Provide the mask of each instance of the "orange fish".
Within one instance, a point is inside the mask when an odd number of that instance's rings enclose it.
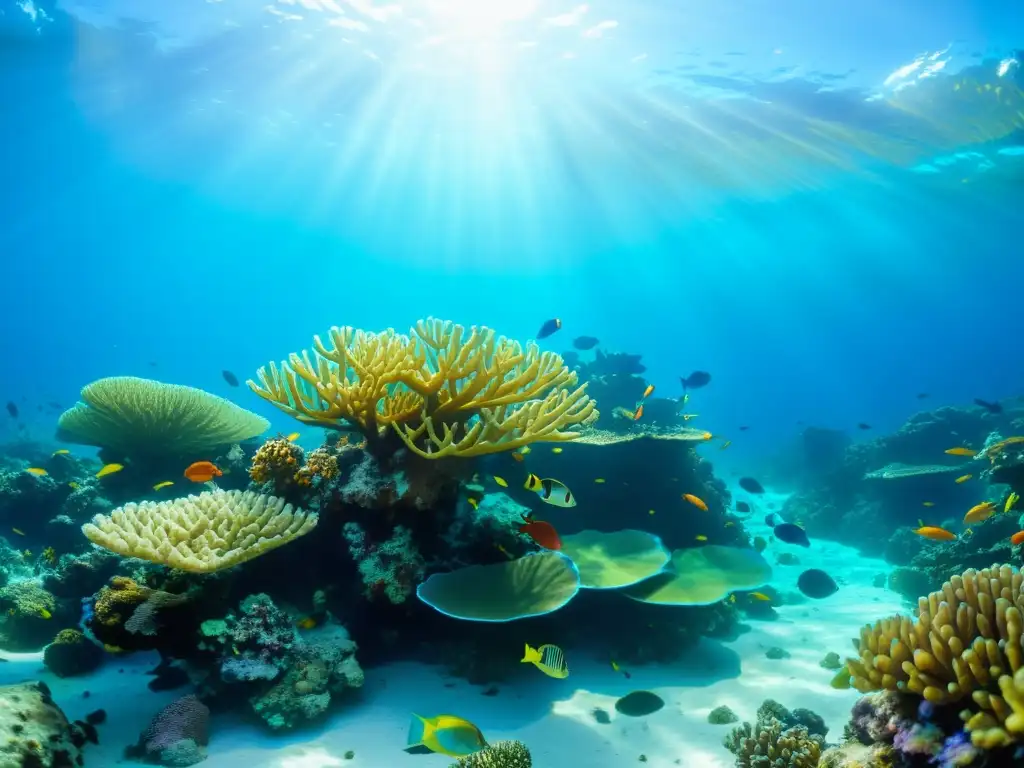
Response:
[[[964,447],[956,447],[943,451],[949,455],[971,457],[977,456],[977,452],[971,449]]]
[[[527,535],[540,546],[550,550],[560,550],[562,545],[560,538],[555,528],[550,523],[534,520],[533,515],[522,515],[524,524],[518,528],[519,532]]]
[[[967,512],[964,518],[964,522],[968,524],[973,524],[982,522],[990,517],[994,514],[996,507],[992,502],[987,501],[976,505]]]
[[[1015,546],[1019,545],[1024,542],[1024,530],[1015,533],[1010,540],[1011,544]]]
[[[223,472],[214,464],[208,461],[199,461],[192,464],[185,470],[184,476],[193,482],[198,483],[211,482],[213,478],[222,476]]]
[[[633,421],[637,421],[641,419],[643,414],[644,406],[642,403],[636,410],[633,417]]]
[[[642,396],[642,399],[645,399],[651,395],[655,389],[655,385],[651,384],[646,387]]]
[[[704,501],[698,497],[692,494],[683,494],[683,498],[689,502],[703,511],[708,511],[708,507]]]
[[[932,541],[951,541],[957,538],[956,534],[940,527],[926,526],[922,526],[912,532]]]

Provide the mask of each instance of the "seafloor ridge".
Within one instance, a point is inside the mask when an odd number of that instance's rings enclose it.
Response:
[[[261,368],[248,387],[295,420],[298,433],[265,437],[269,422],[236,404],[197,389],[127,376],[95,380],[57,420],[59,451],[23,436],[0,447],[2,648],[0,766],[108,766],[124,759],[162,765],[399,766],[416,764],[508,768],[634,764],[749,767],[1014,765],[1024,744],[1024,656],[1019,494],[1024,493],[1024,400],[923,410],[893,434],[854,444],[843,432],[811,427],[757,477],[727,483],[713,473],[710,451],[728,447],[728,438],[691,426],[684,401],[656,396],[638,355],[604,352],[555,354],[478,329],[427,319],[405,333],[333,329],[310,349]]]

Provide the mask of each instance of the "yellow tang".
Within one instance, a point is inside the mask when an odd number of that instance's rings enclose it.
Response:
[[[154,491],[158,491],[166,487],[173,485],[173,481],[163,481],[154,485],[153,488]]]
[[[506,488],[508,487],[508,482],[501,477],[497,476],[493,476],[494,481],[499,487]]]
[[[533,648],[526,643],[524,656],[521,663],[532,663],[542,672],[552,678],[563,679],[569,677],[569,670],[562,650],[557,646],[549,644],[542,645],[537,648]]]
[[[289,434],[285,439],[289,442],[293,442],[300,437],[300,432],[294,432]]]
[[[98,479],[120,471],[125,467],[121,464],[117,463],[110,463],[102,467],[95,475]]]
[[[444,714],[429,718],[422,717],[414,713],[409,731],[407,748],[414,747],[425,747],[433,752],[456,758],[468,755],[485,748],[487,744],[482,733],[475,725],[460,717]]]
[[[46,470],[40,468],[34,467],[30,467],[25,470],[26,472],[39,477],[45,476],[48,474]]]

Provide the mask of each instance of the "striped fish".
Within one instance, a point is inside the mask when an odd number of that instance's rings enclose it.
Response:
[[[526,643],[524,656],[521,663],[532,663],[545,674],[554,678],[563,679],[568,677],[569,672],[563,651],[557,646],[549,644],[542,645],[537,648],[533,648]]]
[[[542,501],[555,506],[568,508],[576,506],[576,500],[567,486],[557,480],[549,478],[542,479],[534,474],[529,474],[524,484],[525,488],[538,494]]]

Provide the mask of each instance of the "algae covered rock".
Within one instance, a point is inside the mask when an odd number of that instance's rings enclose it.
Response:
[[[28,682],[0,687],[0,767],[5,768],[69,768],[83,764],[81,748],[85,740],[81,732],[72,728],[63,712],[53,701],[48,687],[43,682]]]
[[[519,741],[510,740],[497,742],[476,753],[461,758],[449,768],[532,768],[532,759],[531,754],[525,744]]]
[[[59,677],[70,677],[85,674],[94,670],[102,664],[104,653],[102,649],[85,637],[82,632],[72,629],[66,629],[59,632],[52,643],[45,648],[43,660],[47,668]]]
[[[2,631],[4,646],[9,650],[22,651],[39,649],[52,639],[55,628],[52,619],[57,609],[56,599],[36,581],[27,580],[9,584],[0,590],[0,619],[3,623]]]
[[[739,721],[739,717],[727,706],[723,705],[714,709],[708,714],[707,721],[712,724],[730,724]]]

